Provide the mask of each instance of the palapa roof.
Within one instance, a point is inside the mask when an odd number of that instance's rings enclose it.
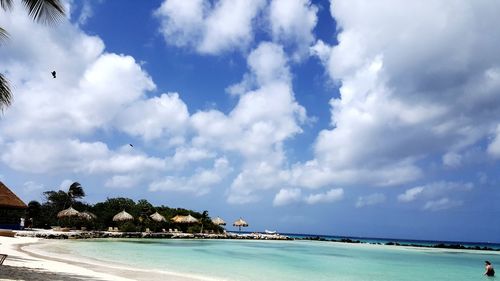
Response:
[[[247,227],[248,225],[248,223],[241,218],[239,219],[233,223],[233,226],[240,226]]]
[[[133,216],[128,213],[124,210],[123,211],[117,214],[113,217],[113,221],[123,221],[132,220],[134,219]]]
[[[226,222],[222,219],[219,217],[215,217],[217,218],[212,219],[212,223],[216,224],[217,225],[226,225]]]
[[[153,213],[155,214],[150,215],[150,218],[155,221],[160,222],[164,222],[166,221],[165,217],[160,214],[157,212]]]
[[[198,219],[197,219],[190,215],[184,216],[178,215],[174,217],[173,216],[172,221],[173,221],[177,223],[197,223],[199,222]]]
[[[27,208],[27,205],[16,195],[2,182],[0,180],[0,208]]]
[[[60,211],[57,215],[58,218],[67,217],[76,216],[80,216],[80,212],[76,210],[70,206],[70,207],[64,210]]]

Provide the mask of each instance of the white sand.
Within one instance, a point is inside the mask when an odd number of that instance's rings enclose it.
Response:
[[[38,247],[25,245],[31,243],[38,244],[48,243],[57,244],[57,240],[46,240],[37,238],[21,237],[15,237],[13,238],[0,236],[0,254],[7,254],[8,257],[0,267],[0,280],[52,281],[65,280],[63,281],[112,280],[120,281],[141,280],[171,280],[180,281],[203,280],[210,280],[210,278],[205,278],[173,273],[136,269],[128,267],[110,266],[104,266],[100,263],[96,262],[92,263],[88,259],[71,256],[71,260],[61,255],[56,256],[52,253],[40,251],[44,247]]]

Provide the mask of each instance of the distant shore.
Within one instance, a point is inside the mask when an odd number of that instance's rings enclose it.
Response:
[[[17,236],[24,237],[30,237],[50,239],[81,239],[104,238],[153,238],[176,239],[241,239],[264,240],[298,240],[321,241],[341,243],[362,244],[368,244],[392,246],[398,246],[422,248],[450,249],[461,250],[469,250],[492,251],[499,252],[500,248],[496,248],[476,245],[472,246],[459,243],[451,243],[437,242],[433,244],[425,244],[402,242],[395,240],[389,240],[385,242],[365,242],[361,240],[348,238],[331,239],[327,239],[321,236],[312,235],[298,238],[294,238],[287,235],[260,233],[256,232],[252,233],[237,233],[229,232],[221,234],[189,233],[184,233],[178,232],[174,233],[168,232],[119,232],[97,231],[67,231],[67,232],[48,230],[39,230],[35,231],[17,231]]]

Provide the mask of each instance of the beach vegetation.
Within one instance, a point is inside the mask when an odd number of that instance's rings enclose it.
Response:
[[[43,192],[44,202],[33,201],[29,202],[26,216],[35,228],[49,228],[53,226],[58,226],[75,228],[86,227],[87,229],[106,230],[110,227],[118,227],[121,231],[128,232],[144,231],[148,229],[155,232],[162,232],[163,230],[176,229],[190,233],[208,232],[213,233],[222,233],[224,229],[217,225],[213,224],[207,210],[200,212],[183,208],[174,208],[163,205],[159,206],[155,206],[146,199],[141,199],[136,202],[129,198],[122,197],[112,198],[108,198],[104,201],[91,204],[84,202],[85,193],[81,184],[75,182],[70,187],[67,192],[62,190],[51,190]],[[64,209],[68,208],[70,205],[75,209],[81,212],[90,212],[96,216],[94,219],[89,220],[81,218],[69,218],[57,219],[57,213]],[[198,219],[200,223],[194,224],[181,224],[172,222],[171,219],[177,215],[185,216],[190,215]],[[118,213],[124,210],[134,217],[134,220],[123,222],[113,222],[113,217]],[[150,216],[156,212],[165,217],[166,221],[159,222],[152,220]]]

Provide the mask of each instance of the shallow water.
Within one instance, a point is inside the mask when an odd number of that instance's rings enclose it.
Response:
[[[399,281],[436,280],[453,281],[496,280],[482,276],[484,268],[484,260],[490,260],[495,265],[500,265],[500,255],[496,252],[487,253],[483,252],[411,248],[391,246],[349,244],[314,241],[274,241],[228,240],[123,239],[117,240],[103,239],[93,240],[66,241],[62,244],[70,251],[83,256],[129,264],[137,267],[208,276],[218,279],[235,280],[333,280],[352,281],[356,280],[383,281],[395,280]]]

